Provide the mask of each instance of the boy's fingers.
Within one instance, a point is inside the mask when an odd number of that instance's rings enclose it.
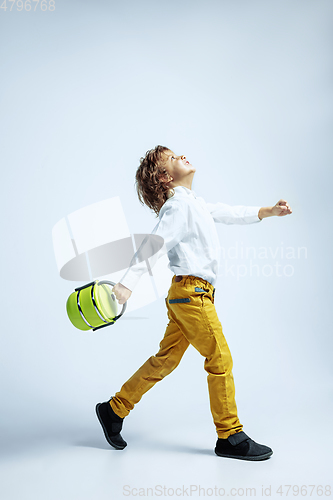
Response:
[[[292,212],[292,210],[290,208],[286,207],[280,207],[281,211],[280,210],[280,215],[284,215],[291,214]]]

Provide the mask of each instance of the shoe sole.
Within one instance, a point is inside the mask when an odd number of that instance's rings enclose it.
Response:
[[[99,407],[101,404],[102,403],[98,403],[95,408],[98,419],[101,425],[106,439],[108,443],[116,449],[120,449],[121,450],[125,448],[127,446],[120,446],[113,442],[111,440],[108,435],[102,420],[99,411]]]
[[[223,454],[219,453],[215,451],[216,455],[220,456],[221,457],[238,459],[252,461],[259,461],[268,459],[273,453],[273,451],[267,453],[263,455],[255,456],[248,456],[250,457],[233,455]]]

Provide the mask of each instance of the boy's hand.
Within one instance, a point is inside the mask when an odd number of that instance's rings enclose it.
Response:
[[[124,304],[130,297],[132,293],[133,292],[120,283],[117,283],[112,289],[112,291],[115,295],[117,299],[119,304]]]
[[[292,212],[292,210],[286,200],[280,199],[274,206],[270,207],[261,207],[259,210],[258,215],[259,219],[262,219],[267,217],[276,216],[282,216],[293,213]]]
[[[292,212],[292,210],[286,200],[280,199],[276,204],[276,205],[272,207],[272,215],[281,216],[282,216],[293,213]]]

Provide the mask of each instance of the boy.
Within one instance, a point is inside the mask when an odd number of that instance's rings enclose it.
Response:
[[[140,202],[144,203],[158,215],[160,221],[152,232],[163,238],[170,263],[170,268],[174,273],[166,301],[169,321],[158,353],[147,360],[109,401],[97,404],[96,412],[108,442],[116,449],[123,449],[127,445],[120,433],[124,419],[140,400],[143,394],[177,367],[187,347],[191,344],[206,358],[204,366],[207,376],[211,410],[218,437],[214,451],[218,456],[248,460],[263,460],[269,458],[273,452],[271,448],[257,443],[245,434],[237,414],[231,355],[214,306],[215,283],[217,279],[219,260],[219,242],[215,222],[243,224],[260,222],[265,217],[286,215],[293,212],[286,200],[280,200],[274,207],[256,207],[230,206],[222,203],[208,204],[191,190],[192,182],[196,169],[187,161],[185,156],[177,156],[167,147],[157,146],[141,158],[136,174],[137,190]],[[122,279],[112,288],[120,305],[130,298],[132,291],[147,268],[142,258],[138,264],[129,267]],[[143,253],[144,241],[136,254]],[[161,258],[161,251],[151,259]]]

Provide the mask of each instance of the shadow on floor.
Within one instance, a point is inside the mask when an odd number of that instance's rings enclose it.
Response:
[[[179,453],[183,454],[215,456],[214,449],[206,449],[177,442],[163,441],[147,435],[138,436],[127,432],[123,437],[127,441],[128,445],[124,450],[117,450],[110,446],[106,440],[101,429],[92,430],[90,426],[85,429],[78,429],[62,428],[50,430],[50,433],[43,430],[37,431],[23,437],[16,435],[8,435],[2,441],[0,449],[0,462],[10,459],[14,459],[21,455],[33,455],[43,450],[53,450],[58,448],[75,447],[82,447],[109,451],[114,452],[136,452],[140,451],[145,452]]]
[[[97,436],[85,437],[85,438],[76,440],[71,443],[74,446],[79,446],[91,448],[104,449],[118,452],[132,449],[136,451],[138,450],[147,451],[157,451],[175,453],[196,454],[215,456],[214,449],[204,449],[192,446],[182,444],[166,442],[134,437],[136,436],[127,435],[125,440],[127,441],[128,445],[124,450],[116,450],[105,441],[104,445]]]

